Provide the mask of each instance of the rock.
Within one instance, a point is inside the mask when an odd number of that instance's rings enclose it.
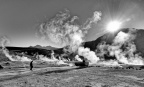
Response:
[[[87,61],[83,62],[75,62],[75,65],[78,66],[85,66],[83,67],[88,66],[89,66],[89,62]]]

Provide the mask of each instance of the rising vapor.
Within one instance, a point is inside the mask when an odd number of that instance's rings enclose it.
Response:
[[[2,49],[2,51],[5,55],[10,61],[23,61],[21,62],[26,61],[31,61],[31,59],[27,58],[28,57],[22,56],[23,57],[16,55],[12,55],[10,54],[8,48],[7,50],[6,45],[10,43],[10,39],[6,36],[1,36],[0,38],[0,42],[2,47],[1,51]]]
[[[101,57],[105,59],[104,56],[105,55],[112,56],[110,57],[115,57],[117,62],[123,63],[124,64],[139,65],[144,65],[144,61],[137,51],[136,46],[134,42],[136,35],[136,30],[132,29],[127,32],[120,31],[114,39],[112,44],[111,45],[104,43],[100,43],[102,44],[98,45],[97,50],[97,56],[98,54],[100,58]]]
[[[78,55],[84,56],[86,58],[91,62],[94,60],[95,64],[99,59],[95,54],[95,52],[90,51],[89,48],[85,48],[81,46],[82,42],[84,42],[84,38],[90,28],[91,28],[92,24],[96,24],[100,19],[101,21],[101,12],[95,11],[92,17],[87,19],[87,20],[84,24],[80,25],[77,23],[78,19],[78,17],[76,16],[71,16],[69,11],[67,10],[62,11],[55,15],[55,17],[50,19],[49,21],[43,22],[40,26],[39,32],[38,32],[41,37],[42,38],[46,38],[44,39],[52,42],[56,44],[60,44],[62,46],[68,46],[68,50],[69,52],[78,53]]]
[[[0,43],[2,47],[3,50],[5,48],[5,44],[6,45],[10,43],[10,41],[7,36],[1,36],[0,39]]]
[[[101,19],[101,12],[99,12],[95,11],[93,17],[89,18],[88,19],[83,25],[80,25],[76,22],[78,21],[78,17],[76,16],[71,16],[69,11],[68,10],[64,10],[62,13],[62,11],[55,15],[55,17],[50,19],[49,21],[43,22],[40,26],[39,32],[38,32],[41,37],[47,39],[45,40],[51,41],[56,44],[60,44],[62,46],[70,46],[70,47],[69,51],[70,50],[74,52],[76,51],[79,46],[80,46],[83,41],[83,39],[88,30],[90,29],[92,24],[95,23]]]

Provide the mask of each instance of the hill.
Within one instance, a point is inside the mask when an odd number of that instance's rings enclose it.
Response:
[[[30,46],[30,48],[34,48],[43,49],[50,50],[54,50],[58,49],[58,48],[50,46],[45,46],[37,45],[35,46]]]
[[[85,42],[84,47],[87,47],[91,49],[89,50],[95,51],[97,47],[97,46],[100,42],[104,41],[108,44],[111,44],[117,34],[121,31],[126,32],[133,30],[137,31],[136,32],[136,37],[134,41],[135,45],[136,45],[137,51],[142,52],[140,53],[144,54],[144,45],[143,47],[144,43],[144,29],[137,29],[131,28],[133,29],[127,28],[122,28],[124,29],[119,29],[121,30],[112,34],[113,33],[107,33],[100,37],[95,40],[91,41]]]

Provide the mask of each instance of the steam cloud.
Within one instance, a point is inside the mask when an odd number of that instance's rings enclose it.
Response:
[[[78,52],[78,54],[84,57],[89,61],[90,65],[92,64],[96,64],[99,59],[96,55],[95,52],[91,51],[90,50],[89,48],[79,47]]]
[[[3,50],[5,48],[5,44],[6,45],[10,43],[10,41],[7,36],[1,36],[0,38],[0,42]]]
[[[101,12],[96,11],[94,12],[93,17],[89,18],[88,19],[84,24],[80,25],[77,23],[78,19],[78,17],[76,16],[71,16],[69,11],[67,10],[62,11],[64,12],[59,12],[56,16],[48,21],[42,23],[40,26],[39,32],[38,32],[41,36],[43,38],[46,40],[51,41],[56,44],[59,44],[63,46],[69,46],[68,49],[69,52],[78,52],[78,55],[84,56],[86,58],[91,62],[94,60],[95,62],[100,59],[94,54],[96,53],[91,51],[87,48],[83,48],[81,45],[81,44],[84,40],[84,37],[87,33],[90,28],[91,28],[92,24],[94,24],[101,19]]]
[[[137,54],[136,46],[134,42],[134,40],[136,36],[136,31],[131,29],[131,31],[130,29],[127,33],[120,31],[117,35],[113,41],[114,42],[110,45],[109,45],[105,43],[101,43],[98,47],[97,51],[97,55],[99,55],[99,56],[104,58],[104,55],[109,55],[107,56],[115,57],[118,62],[125,64],[139,65],[143,65],[144,63],[143,59],[142,58],[139,54],[138,52]]]
[[[100,20],[101,13],[96,11],[95,10],[94,15],[93,17],[88,19],[83,25],[78,25],[77,20],[78,22],[78,17],[76,16],[71,17],[73,16],[71,16],[69,11],[67,10],[62,11],[64,12],[59,12],[56,16],[48,21],[45,22],[40,25],[40,28],[38,33],[43,37],[41,38],[46,38],[44,39],[49,40],[53,42],[54,43],[59,44],[63,46],[70,46],[70,47],[69,51],[70,50],[74,52],[76,51],[79,46],[80,46],[83,41],[83,39],[88,30],[91,28],[92,23],[97,23],[98,20]]]
[[[2,48],[3,49],[0,49],[2,52],[3,53],[4,53],[7,58],[9,58],[10,61],[19,61],[23,62],[28,61],[32,61],[32,60],[25,56],[24,57],[25,53],[21,53],[21,55],[12,54],[11,55],[9,51],[5,46],[10,43],[10,40],[7,38],[9,37],[3,36],[1,38],[0,36],[0,41]],[[54,52],[52,52],[52,56],[51,54],[52,59],[47,59],[49,58],[42,56],[44,55],[38,55],[40,59],[40,60],[45,61],[50,61],[48,62],[52,61],[50,62],[56,62],[58,64],[66,64],[62,61],[57,60],[54,56]]]
[[[5,46],[10,43],[10,41],[8,37],[6,36],[2,36],[0,37],[0,41],[2,48],[3,49],[1,49],[3,53],[4,53],[7,58],[9,58],[9,60],[14,61],[30,61],[32,60],[24,56],[21,57],[17,55],[12,55],[10,54],[8,48],[7,50]]]

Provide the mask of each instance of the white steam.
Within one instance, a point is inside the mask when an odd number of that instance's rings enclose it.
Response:
[[[76,55],[75,58],[76,60],[82,62],[82,59],[78,56],[80,55]]]
[[[4,46],[11,42],[9,40],[6,36],[2,36],[0,39],[1,43],[0,41],[2,47],[1,51],[2,49],[2,51],[5,55],[10,61],[19,61],[23,62],[28,61],[32,61],[32,60],[24,55],[26,54],[22,52],[18,54],[17,53],[13,54],[15,53],[10,53],[10,51]],[[39,59],[40,60],[50,62],[57,62],[55,63],[59,65],[62,64],[67,64],[62,61],[55,58],[54,53],[52,50],[51,57],[52,58],[49,58],[43,55],[37,55]]]
[[[2,47],[3,50],[5,48],[5,44],[6,45],[10,43],[10,40],[6,37],[8,36],[1,36],[0,39],[0,43]]]
[[[136,31],[129,30],[129,32],[127,33],[120,31],[117,35],[113,41],[114,42],[110,45],[104,43],[99,45],[98,48],[99,51],[101,51],[97,54],[100,56],[108,55],[110,56],[114,56],[116,58],[116,62],[117,61],[124,64],[139,65],[144,65],[144,61],[141,56],[137,53],[136,46],[134,42],[134,40],[136,36]]]
[[[54,18],[50,19],[50,21],[45,22],[40,25],[40,28],[38,33],[43,37],[41,38],[44,38],[49,41],[51,41],[56,44],[60,44],[62,46],[70,46],[69,49],[70,51],[75,52],[79,46],[80,46],[83,41],[83,39],[89,28],[90,30],[92,23],[97,23],[98,20],[100,20],[101,13],[96,11],[95,13],[94,11],[94,15],[93,17],[88,19],[83,25],[80,25],[76,22],[78,21],[78,17],[76,16],[71,17],[73,16],[71,16],[69,11],[67,10],[63,11],[65,12],[59,12]]]
[[[102,61],[98,62],[98,64],[103,65],[107,67],[110,66],[108,67],[112,67],[113,65],[113,67],[118,66],[119,66],[121,65],[117,62],[119,61],[113,60],[109,60],[107,61]]]
[[[79,55],[82,56],[88,60],[90,64],[96,64],[99,59],[96,55],[95,52],[91,51],[90,50],[89,48],[79,47],[78,52]]]
[[[21,56],[12,54],[9,53],[8,49],[4,48],[6,49],[3,49],[3,52],[7,58],[9,58],[10,61],[22,61],[20,62],[28,61],[32,61],[32,60],[25,56]]]
[[[85,48],[81,47],[81,43],[84,42],[84,37],[87,33],[88,31],[91,27],[93,23],[97,23],[101,18],[101,12],[95,11],[92,17],[87,20],[84,24],[80,25],[77,23],[78,19],[78,17],[76,16],[71,16],[69,11],[67,10],[63,11],[65,12],[60,12],[53,18],[48,21],[45,22],[40,25],[39,34],[43,38],[46,40],[50,41],[56,44],[60,44],[62,46],[69,46],[68,49],[69,52],[74,52],[74,53],[78,52],[78,55],[84,56],[86,58],[91,62],[89,63],[95,63],[100,59],[94,54],[96,53],[91,51],[87,48]]]
[[[3,51],[3,52],[8,59],[9,57],[9,60],[13,61],[17,61],[12,57],[13,56],[9,54],[9,52],[6,48],[1,50]]]
[[[10,61],[30,61],[32,60],[24,56],[12,55],[10,54],[8,48],[7,50],[5,46],[10,43],[10,40],[7,38],[9,37],[3,36],[1,37],[0,38],[0,42],[2,47],[2,51],[5,55],[8,59],[9,58]]]

